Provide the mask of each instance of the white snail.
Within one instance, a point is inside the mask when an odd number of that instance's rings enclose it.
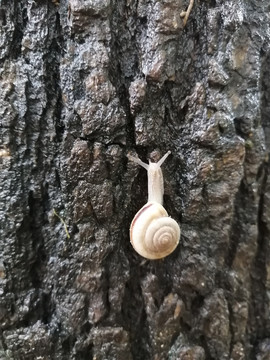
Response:
[[[156,163],[149,162],[149,164],[144,163],[138,158],[128,155],[128,158],[142,166],[147,170],[148,176],[148,201],[137,213],[132,221],[130,228],[130,240],[133,247],[140,255],[148,259],[159,259],[165,257],[174,251],[178,244],[180,237],[180,228],[176,221],[169,217],[163,206],[163,199],[164,189],[162,172],[160,167],[171,152],[169,151]]]

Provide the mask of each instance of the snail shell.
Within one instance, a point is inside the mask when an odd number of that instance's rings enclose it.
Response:
[[[133,247],[140,255],[148,259],[159,259],[165,257],[174,251],[178,244],[180,237],[180,228],[176,221],[169,217],[167,212],[162,205],[156,202],[147,202],[136,214],[130,226],[130,240]]]

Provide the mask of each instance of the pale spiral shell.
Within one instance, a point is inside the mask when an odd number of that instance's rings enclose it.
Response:
[[[138,211],[133,220],[130,227],[130,240],[133,247],[140,255],[148,259],[158,259],[163,258],[172,253],[177,246],[180,238],[180,228],[176,221],[169,217],[168,214],[162,205],[156,202],[149,202]]]

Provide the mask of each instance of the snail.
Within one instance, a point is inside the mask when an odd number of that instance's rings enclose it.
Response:
[[[147,170],[148,178],[148,202],[137,212],[132,221],[130,227],[130,240],[135,251],[145,258],[150,259],[161,259],[172,253],[178,245],[180,237],[180,228],[177,222],[170,217],[164,207],[162,206],[163,202],[164,187],[161,166],[171,152],[169,150],[157,163],[153,163],[149,160],[149,164],[144,163],[138,158],[128,155],[129,159],[145,168]]]

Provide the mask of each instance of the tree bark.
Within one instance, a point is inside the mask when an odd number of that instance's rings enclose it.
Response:
[[[270,208],[269,151],[270,147],[270,7],[269,0],[204,0],[196,0],[185,26],[180,14],[188,8],[189,0],[50,0],[3,0],[0,4],[0,102],[1,136],[0,279],[1,359],[184,360],[266,360],[270,358],[270,260],[269,256]],[[147,172],[128,160],[127,153],[137,154],[143,161],[158,159],[169,150],[173,153],[162,166],[165,184],[164,208],[181,225],[181,240],[174,253],[161,260],[145,260],[135,252],[129,242],[129,226],[134,215],[147,201]]]

